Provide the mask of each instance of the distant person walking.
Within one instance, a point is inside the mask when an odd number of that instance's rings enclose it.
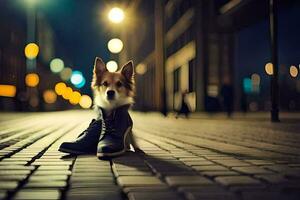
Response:
[[[180,108],[177,112],[176,116],[174,117],[178,118],[178,117],[183,114],[186,118],[188,118],[190,113],[191,112],[187,101],[187,97],[188,91],[186,90],[182,92],[181,104]]]
[[[227,75],[223,80],[223,84],[221,88],[220,94],[222,99],[223,110],[226,112],[228,117],[231,117],[233,110],[233,101],[234,103],[233,95],[234,97],[233,90],[233,86],[232,86],[230,78]]]

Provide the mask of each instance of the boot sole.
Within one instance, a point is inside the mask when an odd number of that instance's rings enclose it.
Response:
[[[109,153],[101,153],[97,152],[97,157],[100,158],[107,157],[111,157],[118,156],[123,154],[127,151],[126,144],[126,139],[128,136],[128,135],[132,129],[132,126],[128,127],[125,133],[123,144],[124,142],[124,145],[123,150],[117,152]]]

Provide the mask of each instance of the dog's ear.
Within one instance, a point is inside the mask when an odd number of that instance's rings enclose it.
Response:
[[[104,62],[103,62],[101,58],[97,57],[95,58],[94,69],[94,73],[98,76],[102,76],[103,74],[103,73],[107,71],[107,69]]]
[[[128,62],[122,67],[121,72],[125,77],[127,80],[131,80],[132,79],[134,74],[133,61],[130,61]]]

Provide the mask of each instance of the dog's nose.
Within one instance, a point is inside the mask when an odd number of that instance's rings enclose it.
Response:
[[[108,92],[107,90],[107,95],[108,99],[113,99],[115,95],[115,91],[113,90],[109,90]]]

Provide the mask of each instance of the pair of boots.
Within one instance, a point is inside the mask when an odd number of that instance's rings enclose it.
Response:
[[[108,114],[101,108],[99,110],[99,117],[97,120],[93,119],[88,128],[80,134],[76,140],[72,142],[63,142],[59,148],[59,151],[74,154],[91,154],[97,153],[98,158],[105,157],[117,156],[126,152],[126,150],[130,148],[130,142],[129,140],[132,135],[131,131],[133,123],[131,118],[128,112],[129,105],[125,105],[118,108],[114,110]]]

